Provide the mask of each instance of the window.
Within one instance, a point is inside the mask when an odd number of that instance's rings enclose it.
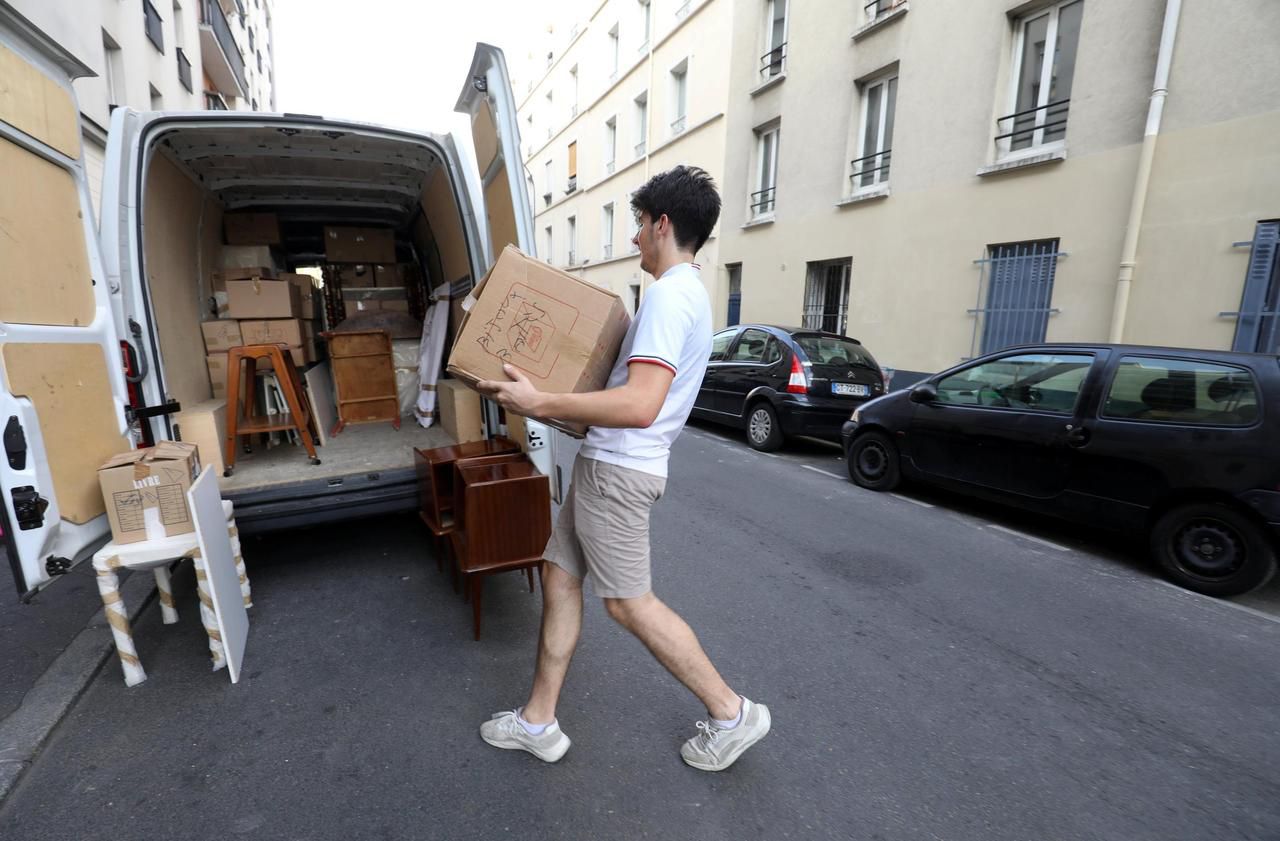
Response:
[[[1220,315],[1237,317],[1237,325],[1232,350],[1273,354],[1280,353],[1280,253],[1280,221],[1259,222],[1255,229],[1239,312]]]
[[[106,31],[102,29],[102,35],[104,54],[104,79],[109,107],[113,107],[124,102],[125,94],[125,71],[122,51],[119,45]]]
[[[762,364],[768,364],[777,361],[781,355],[776,342],[770,334],[758,329],[750,328],[743,332],[732,352],[726,361]]]
[[[766,4],[764,51],[760,61],[760,76],[766,81],[783,73],[785,68],[787,29],[787,10],[788,0],[768,0]]]
[[[149,85],[150,107],[152,111],[159,111],[163,110],[163,97],[160,91],[153,85]]]
[[[982,322],[982,340],[979,352],[984,354],[1014,345],[1044,342],[1049,316],[1057,311],[1051,308],[1052,291],[1059,255],[1057,239],[988,246],[987,260],[980,261],[987,269],[986,306],[976,311]]]
[[[631,313],[634,316],[638,311],[640,305],[641,291],[641,286],[638,284],[631,284],[629,288],[632,306]]]
[[[1259,414],[1257,387],[1250,372],[1241,368],[1199,361],[1127,356],[1121,359],[1103,404],[1102,415],[1110,418],[1203,425],[1247,426],[1256,422]]]
[[[1023,354],[984,362],[943,378],[937,384],[938,396],[936,402],[943,404],[1044,411],[1067,414],[1073,413],[1085,379],[1093,362],[1093,356],[1086,354]]]
[[[718,333],[713,336],[713,343],[709,361],[723,361],[729,347],[737,333],[737,329],[728,329]]]
[[[544,207],[551,205],[554,188],[553,183],[553,161],[547,160],[544,166],[546,188],[543,195],[544,201]]]
[[[726,324],[731,327],[740,323],[741,292],[741,264],[731,264],[726,267],[728,274],[728,295]]]
[[[545,259],[547,263],[554,264],[554,253],[553,230],[551,225],[545,226],[545,238],[546,248]]]
[[[572,266],[577,264],[576,255],[576,217],[570,216],[567,221],[568,259],[568,265]]]
[[[807,271],[804,308],[802,323],[803,328],[839,334],[846,332],[851,266],[851,257],[839,260],[808,263]]]
[[[149,41],[163,54],[164,51],[162,20],[155,6],[148,0],[142,0],[144,15],[144,30]]]
[[[756,131],[756,189],[751,195],[751,217],[759,217],[772,214],[775,208],[777,157],[780,134],[780,127],[774,127]]]
[[[545,95],[545,99],[546,103],[545,112],[547,116],[547,139],[549,140],[553,134],[553,104],[554,102],[552,89],[548,89]]]
[[[861,344],[851,339],[812,334],[810,335],[799,334],[792,336],[798,345],[814,366],[860,367],[879,370],[875,360]]]
[[[608,37],[609,41],[608,46],[610,73],[610,81],[615,80],[619,71],[620,63],[620,49],[619,26],[617,23],[608,31]]]
[[[906,5],[907,0],[871,0],[870,2],[866,2],[863,8],[868,22],[873,21],[881,17],[898,8]]]
[[[602,259],[608,260],[612,258],[612,242],[614,227],[614,204],[611,202],[604,205],[602,211]]]
[[[648,92],[646,91],[635,98],[636,137],[635,154],[637,158],[642,157],[646,154],[647,140],[648,104]]]
[[[860,138],[860,157],[851,162],[851,176],[853,192],[870,189],[889,182],[889,178],[892,138],[896,106],[896,91],[899,77],[895,75],[868,83],[863,87]]]
[[[253,28],[249,26],[248,31],[248,41],[250,53],[256,51],[255,33]]]
[[[671,70],[672,84],[672,108],[673,118],[671,122],[671,132],[672,136],[678,135],[686,129],[688,61],[687,57]]]
[[[174,42],[176,47],[181,48],[185,46],[185,17],[180,3],[174,0],[172,7],[172,15],[174,34]]]
[[[606,175],[612,174],[615,170],[617,135],[617,117],[613,116],[608,119],[605,124],[604,145],[604,166]]]
[[[576,168],[577,160],[577,152],[576,141],[568,143],[568,181],[566,189],[566,194],[574,192],[577,188],[577,172]]]
[[[1015,22],[1015,65],[1012,75],[1012,113],[998,121],[1000,150],[1004,154],[1064,141],[1084,0],[1057,4]]]
[[[652,12],[650,0],[638,0],[642,22],[642,42],[640,47],[640,51],[646,50],[649,45],[651,33],[651,28]]]
[[[577,116],[578,110],[579,79],[578,72],[578,66],[576,65],[569,70],[571,88],[570,115],[571,119]]]

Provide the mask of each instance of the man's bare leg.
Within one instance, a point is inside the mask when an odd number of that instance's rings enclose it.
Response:
[[[554,720],[558,700],[580,633],[583,609],[582,582],[554,563],[545,560],[542,566],[543,612],[534,680],[529,698],[521,713],[524,720],[532,724],[548,723]]]
[[[723,680],[703,650],[694,632],[682,618],[651,593],[636,598],[623,599],[605,598],[605,606],[610,616],[639,639],[665,668],[701,700],[713,718],[724,720],[734,720],[742,707],[740,698]]]

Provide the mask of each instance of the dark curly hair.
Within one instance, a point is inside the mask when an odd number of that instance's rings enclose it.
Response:
[[[699,167],[680,165],[652,177],[632,195],[630,203],[638,224],[642,213],[647,213],[653,222],[665,214],[672,223],[676,242],[682,249],[691,249],[695,254],[705,244],[717,222],[721,207],[721,201],[714,181],[706,171]]]

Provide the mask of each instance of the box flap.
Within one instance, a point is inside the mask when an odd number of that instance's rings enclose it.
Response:
[[[99,471],[115,468],[136,463],[142,461],[146,454],[146,450],[133,450],[128,452],[120,453],[110,458],[99,467]]]

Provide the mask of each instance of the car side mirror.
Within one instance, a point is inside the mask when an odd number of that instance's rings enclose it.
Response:
[[[922,404],[930,403],[936,400],[938,395],[937,387],[931,383],[921,383],[910,390],[909,398],[913,403]]]

